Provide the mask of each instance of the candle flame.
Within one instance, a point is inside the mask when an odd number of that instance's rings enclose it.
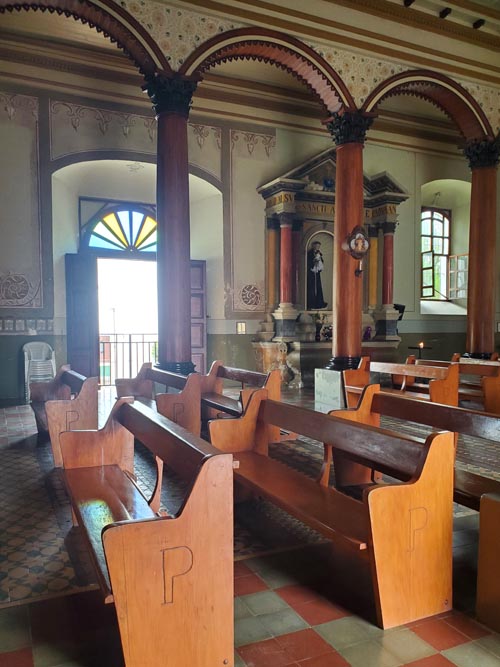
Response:
[[[424,349],[424,343],[425,342],[421,341],[418,343],[418,347],[422,349],[423,347]]]

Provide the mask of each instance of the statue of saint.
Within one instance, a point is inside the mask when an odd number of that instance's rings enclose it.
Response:
[[[327,303],[324,301],[321,280],[321,273],[324,267],[323,256],[320,249],[321,245],[320,241],[313,241],[307,254],[307,310],[321,309],[326,307]]]

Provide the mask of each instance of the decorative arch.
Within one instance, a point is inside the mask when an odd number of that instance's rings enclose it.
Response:
[[[180,73],[189,76],[202,76],[207,71],[218,64],[231,60],[243,59],[248,60],[256,60],[274,65],[287,71],[307,86],[319,99],[328,112],[333,113],[342,109],[351,110],[357,109],[355,103],[347,87],[340,77],[326,61],[311,48],[299,40],[283,33],[262,28],[246,28],[229,31],[208,40],[192,53],[180,69]]]
[[[170,65],[159,47],[149,34],[127,11],[111,0],[101,0],[98,4],[88,0],[34,0],[30,2],[14,2],[7,0],[0,0],[0,14],[7,12],[30,10],[53,13],[73,18],[95,29],[116,44],[134,63],[145,77],[152,77],[157,71],[162,71],[168,74],[172,72]]]
[[[466,141],[477,141],[494,139],[494,133],[490,123],[480,106],[470,93],[459,84],[444,75],[427,70],[410,70],[391,77],[377,86],[370,94],[362,107],[362,111],[373,113],[384,99],[398,95],[408,95],[418,97],[428,101],[443,111],[455,124]]]

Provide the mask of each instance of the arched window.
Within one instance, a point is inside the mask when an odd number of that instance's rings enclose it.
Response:
[[[157,247],[157,223],[153,216],[152,211],[138,205],[127,206],[121,205],[102,211],[85,226],[82,242],[83,247],[94,251],[138,253],[156,253]]]
[[[448,290],[448,266],[450,253],[451,211],[446,209],[440,209],[429,207],[423,207],[421,213],[421,255],[422,259],[421,270],[421,299],[430,299],[445,300],[449,299]]]

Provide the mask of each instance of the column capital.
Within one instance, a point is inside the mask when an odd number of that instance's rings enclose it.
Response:
[[[271,215],[273,216],[267,217],[266,223],[268,231],[269,230],[278,230],[280,226],[278,217],[275,215]]]
[[[188,119],[193,95],[197,86],[197,81],[175,73],[169,77],[163,74],[156,74],[147,80],[143,88],[150,98],[157,116],[164,114],[178,114]]]
[[[357,143],[364,144],[366,133],[373,121],[374,116],[358,111],[342,111],[340,112],[334,112],[330,118],[326,122],[326,126],[333,138],[337,146],[349,143]]]
[[[277,214],[277,215],[279,222],[280,227],[292,227],[294,222],[294,214],[289,212],[282,212]]]
[[[476,140],[468,142],[465,146],[464,153],[469,163],[469,166],[471,170],[479,168],[494,167],[500,162],[500,133],[494,140]]]
[[[368,224],[367,227],[368,234],[369,238],[378,238],[380,226],[377,222],[376,224]]]
[[[384,235],[390,234],[394,234],[396,229],[397,223],[398,222],[391,222],[387,221],[382,223],[381,227]]]

